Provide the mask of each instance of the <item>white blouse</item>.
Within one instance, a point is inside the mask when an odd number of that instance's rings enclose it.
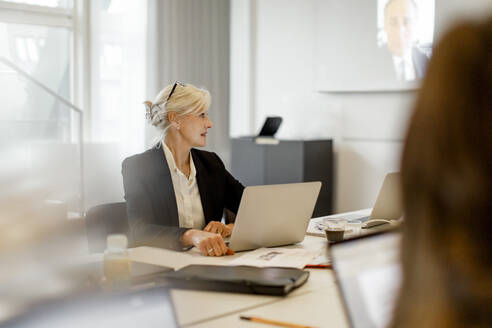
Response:
[[[416,79],[416,75],[411,53],[410,53],[404,57],[397,56],[393,56],[393,61],[396,72],[398,79],[398,80],[405,81],[411,81]]]
[[[196,180],[196,169],[190,151],[190,174],[187,178],[177,167],[172,153],[165,143],[166,142],[162,142],[163,149],[170,171],[176,199],[179,219],[179,226],[187,228],[203,229],[205,225],[205,220],[199,191]]]

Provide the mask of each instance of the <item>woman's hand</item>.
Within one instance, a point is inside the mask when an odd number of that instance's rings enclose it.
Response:
[[[223,225],[225,224],[222,223],[217,221],[211,221],[203,230],[208,232],[220,234],[221,236],[225,238],[230,236],[232,232],[234,224]]]
[[[225,244],[223,239],[221,235],[214,233],[194,229],[190,229],[184,233],[182,237],[182,241],[184,245],[193,245],[205,256],[222,256],[230,253],[230,251]]]

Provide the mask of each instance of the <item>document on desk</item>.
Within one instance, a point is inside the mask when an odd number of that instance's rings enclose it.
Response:
[[[243,265],[261,267],[284,267],[297,268],[301,269],[319,255],[320,250],[309,250],[301,248],[293,248],[277,247],[275,248],[260,248],[245,254],[229,263],[229,265]]]
[[[314,218],[310,220],[306,233],[308,235],[314,236],[325,237],[324,229],[329,221],[336,221],[340,222],[342,221],[349,225],[355,225],[360,222],[361,219],[367,220],[367,216],[371,213],[371,209],[364,209],[362,210],[332,215]],[[350,235],[352,232],[350,226],[346,231],[346,237],[351,237]]]
[[[324,260],[315,260],[321,257],[326,257],[327,251],[325,238],[306,236],[302,243],[288,246],[271,248],[263,248],[247,252],[238,252],[234,255],[229,256],[213,257],[204,256],[195,248],[185,252],[179,252],[160,248],[146,247],[138,247],[129,250],[131,260],[151,264],[165,266],[176,270],[192,264],[213,265],[248,265],[262,267],[272,266],[283,267],[303,268],[307,264],[313,264],[324,263]],[[258,257],[271,252],[277,252],[260,258]]]

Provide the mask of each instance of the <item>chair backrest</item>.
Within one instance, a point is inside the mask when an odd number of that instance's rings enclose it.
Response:
[[[126,207],[126,202],[119,202],[117,203],[111,203],[99,205],[91,208],[86,214],[85,220],[88,243],[88,248],[90,253],[103,252],[106,248],[106,240],[108,235],[113,234],[123,234],[128,236],[129,230]]]

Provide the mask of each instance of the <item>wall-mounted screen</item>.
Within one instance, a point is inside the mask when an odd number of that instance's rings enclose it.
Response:
[[[417,88],[420,80],[425,74],[427,64],[431,54],[434,37],[435,0],[346,0],[342,1],[320,0],[316,3],[315,80],[317,90],[338,92],[351,91],[379,91],[413,89]]]
[[[386,50],[391,59],[396,79],[400,81],[410,81],[421,79],[425,73],[428,60],[430,57],[432,49],[434,29],[434,0],[378,0],[377,31],[377,42],[378,48],[382,48]]]

